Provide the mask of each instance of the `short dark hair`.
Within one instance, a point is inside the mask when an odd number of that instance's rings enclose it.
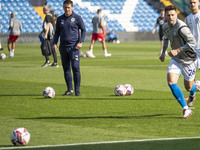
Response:
[[[73,5],[73,1],[69,0],[65,0],[63,3],[63,5],[66,4],[71,4],[72,7]]]
[[[98,8],[97,13],[99,13],[103,10],[99,9]]]
[[[165,8],[161,8],[160,11],[161,13],[161,11],[165,11]]]
[[[13,11],[11,14],[11,18],[14,18],[15,17],[15,13]]]
[[[176,7],[174,5],[170,5],[165,8],[165,13],[168,11],[175,10],[176,12]]]

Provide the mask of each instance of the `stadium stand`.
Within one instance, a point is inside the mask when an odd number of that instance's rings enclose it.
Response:
[[[160,0],[160,2],[161,2],[166,6],[173,5],[172,1],[174,0]],[[185,18],[184,14],[182,14],[182,13],[179,9],[181,8],[176,7],[178,8],[177,13],[178,13],[178,17],[182,20],[186,19]],[[185,1],[186,0],[184,0],[184,1]]]
[[[153,27],[155,24],[156,20],[159,16],[158,11],[152,8],[154,7],[150,5],[147,5],[149,4],[145,1],[140,0],[137,5],[137,6],[134,11],[133,15],[131,19],[131,23],[132,22],[137,26],[139,31],[151,31]]]
[[[16,14],[16,18],[20,19],[20,20],[22,23],[23,28],[22,33],[36,33],[40,32],[42,23],[43,22],[42,19],[30,4],[27,0],[0,0],[1,5],[0,18],[0,23],[2,26],[3,27],[1,31],[0,32],[3,33],[8,33],[9,31],[8,29],[9,25],[9,21],[11,12],[13,12]]]
[[[189,15],[191,12],[190,8],[189,7],[189,1],[183,0],[171,0],[171,1],[184,15],[185,16]]]
[[[155,23],[156,19],[159,15],[158,11],[155,9],[144,0],[73,0],[74,4],[74,11],[82,16],[85,25],[88,32],[92,32],[92,26],[91,22],[92,18],[96,13],[97,9],[101,8],[103,10],[103,14],[106,15],[106,19],[108,24],[109,30],[120,31],[151,31]],[[1,5],[0,18],[0,23],[3,28],[0,33],[9,33],[8,29],[10,16],[11,12],[15,12],[17,18],[21,20],[23,27],[22,33],[38,33],[40,32],[44,16],[42,16],[42,6],[32,6],[35,1],[27,0],[0,0]],[[64,14],[62,7],[63,0],[46,0],[47,4],[52,7],[51,8],[54,12],[54,14],[58,16]],[[40,4],[39,0],[38,0],[37,4]]]
[[[91,0],[74,0],[75,5],[74,6],[74,11],[82,16],[84,22],[86,26],[87,31],[91,32],[92,30],[92,26],[91,21],[93,16],[96,15],[96,9],[101,8],[106,16],[107,21],[109,29],[109,30],[120,31],[151,31],[153,26],[155,22],[155,18],[160,14],[155,10],[154,10],[152,6],[148,5],[148,3],[143,0]],[[47,0],[48,5],[50,5],[54,11],[56,15],[60,16],[63,12],[64,11],[59,9],[62,7],[62,0]],[[146,15],[149,14],[151,15]]]
[[[161,9],[159,8],[163,8],[166,6],[164,4],[159,1],[161,0],[144,0],[149,3],[147,4],[154,6],[152,7],[158,11]]]

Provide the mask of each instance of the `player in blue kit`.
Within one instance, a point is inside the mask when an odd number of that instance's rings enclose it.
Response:
[[[64,75],[68,90],[62,95],[73,95],[72,77],[71,73],[71,69],[72,67],[74,83],[75,93],[76,96],[81,96],[80,89],[81,76],[80,71],[80,58],[79,51],[82,46],[82,44],[84,41],[86,35],[86,31],[85,26],[81,17],[73,12],[73,2],[70,0],[65,0],[63,3],[63,8],[65,13],[57,18],[56,29],[53,42],[54,46],[54,50],[57,51],[58,49],[57,45],[59,37],[60,39],[60,45],[59,50],[61,55],[61,59],[64,73]]]

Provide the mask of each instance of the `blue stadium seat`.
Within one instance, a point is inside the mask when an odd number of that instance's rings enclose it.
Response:
[[[1,33],[8,33],[10,31],[7,29],[3,29],[2,28]]]
[[[19,7],[23,7],[23,3],[21,2],[19,2],[18,5]]]
[[[31,29],[35,29],[35,25],[34,24],[30,24],[29,26]]]
[[[27,20],[26,18],[26,23],[30,25],[29,26],[33,25],[31,23],[32,21],[28,18]]]
[[[20,7],[20,11],[26,11],[27,9],[27,7],[22,7],[24,6]]]

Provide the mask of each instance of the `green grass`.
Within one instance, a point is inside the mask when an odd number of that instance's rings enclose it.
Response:
[[[182,109],[171,93],[166,81],[166,73],[170,59],[167,55],[165,63],[161,63],[158,58],[160,50],[160,42],[138,42],[136,43],[107,44],[108,51],[112,53],[112,57],[108,58],[103,58],[103,52],[99,43],[96,44],[94,51],[95,59],[85,58],[81,58],[81,74],[82,78],[81,85],[81,89],[82,97],[68,96],[61,96],[66,90],[66,86],[63,75],[59,53],[58,56],[60,68],[44,68],[40,67],[44,62],[44,58],[41,54],[39,45],[31,44],[17,44],[14,58],[10,59],[0,60],[0,144],[0,148],[12,146],[10,139],[10,132],[17,127],[26,127],[31,134],[31,139],[28,146],[51,145],[94,142],[127,140],[144,139],[169,138],[180,137],[196,137],[200,135],[200,120],[199,116],[200,112],[200,104],[198,101],[198,93],[194,108],[194,114],[188,119],[182,119]],[[164,146],[165,149],[198,149],[200,140],[198,139],[192,140],[184,140],[157,142],[140,142],[118,144],[99,145],[72,147],[71,149],[107,149],[125,149],[121,147],[138,148],[142,146],[142,149],[155,149],[155,147]],[[133,84],[135,91],[131,96],[118,97],[114,95],[114,87],[119,84],[128,84]],[[56,96],[52,99],[43,99],[42,92],[47,85],[53,87],[56,92]],[[184,93],[184,97],[188,95],[183,86],[183,77],[180,77],[179,84]],[[88,50],[89,44],[85,42],[82,52]],[[8,52],[5,49],[3,52],[8,56]],[[196,79],[199,77],[199,72],[197,71]],[[191,141],[188,145],[187,141]]]

